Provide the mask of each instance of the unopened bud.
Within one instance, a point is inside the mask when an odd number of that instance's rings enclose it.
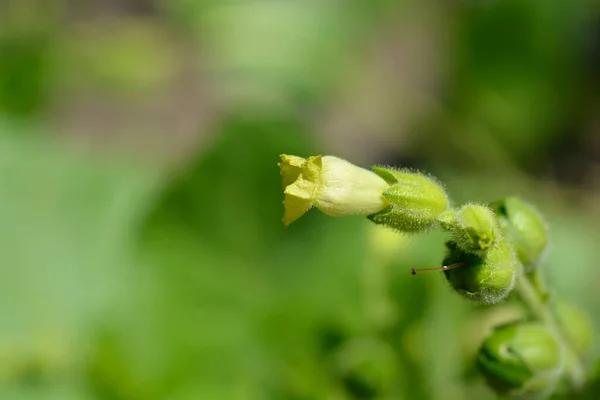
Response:
[[[386,181],[373,172],[359,167],[339,158],[331,156],[313,156],[306,159],[297,156],[281,155],[281,160],[279,164],[285,196],[284,201],[284,213],[283,222],[286,227],[306,213],[312,207],[316,207],[326,214],[333,216],[356,215],[369,215],[382,210],[389,205],[382,193],[390,187]]]
[[[398,366],[394,356],[394,350],[386,342],[373,338],[355,338],[342,346],[334,356],[334,372],[349,392],[360,398],[379,398],[387,394],[393,386],[398,373]]]
[[[512,250],[505,240],[499,240],[482,255],[464,252],[456,243],[450,241],[446,243],[447,253],[442,265],[457,267],[444,269],[444,273],[451,286],[459,293],[470,300],[487,304],[493,304],[503,301],[513,288],[516,280],[517,262]]]
[[[484,343],[478,355],[477,362],[478,367],[492,388],[502,395],[509,395],[518,398],[543,398],[552,393],[561,377],[564,367],[564,349],[544,325],[533,323],[514,323],[497,328],[494,332]]]
[[[483,255],[495,242],[500,235],[497,219],[492,210],[485,206],[474,204],[467,204],[452,213],[445,213],[440,219],[440,225],[445,229],[452,233],[452,240],[465,252]]]
[[[493,204],[492,206],[499,218],[499,223],[504,235],[516,250],[518,257],[528,271],[533,270],[542,258],[548,244],[548,229],[541,215],[534,207],[527,203],[516,197],[509,197]]]
[[[416,232],[432,227],[437,224],[437,218],[449,207],[449,199],[442,185],[433,178],[424,174],[408,170],[400,170],[378,167],[373,167],[374,171],[391,186],[382,193],[389,204],[387,208],[368,217],[375,223],[384,225],[403,232]]]
[[[592,346],[594,339],[594,329],[591,321],[588,315],[580,308],[564,299],[559,298],[554,301],[552,305],[557,319],[562,331],[569,342],[580,357],[585,358],[588,354]]]

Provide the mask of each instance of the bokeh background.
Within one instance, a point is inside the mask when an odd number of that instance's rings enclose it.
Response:
[[[600,333],[600,2],[593,0],[1,0],[0,7],[0,400],[69,400],[424,399],[495,399],[473,367],[475,351],[494,325],[517,317],[521,312],[514,300],[488,309],[472,305],[450,291],[441,273],[410,276],[410,268],[436,268],[443,258],[445,235],[437,231],[409,238],[375,227],[365,218],[329,218],[314,210],[284,231],[281,185],[277,163],[279,154],[335,154],[359,165],[390,164],[425,169],[443,180],[456,204],[520,195],[538,205],[551,227],[552,244],[544,268],[553,290],[587,310]],[[597,399],[600,388],[595,379],[597,347],[590,362],[590,385],[581,397]]]

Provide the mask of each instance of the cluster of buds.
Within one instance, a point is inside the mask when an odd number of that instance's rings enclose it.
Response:
[[[373,222],[406,233],[415,233],[439,226],[451,235],[446,244],[446,254],[441,267],[412,270],[413,274],[425,270],[441,270],[452,288],[466,299],[485,304],[494,304],[504,301],[520,279],[532,280],[539,279],[538,267],[548,247],[548,229],[540,213],[532,206],[516,197],[509,197],[489,205],[469,203],[453,209],[443,185],[431,176],[417,171],[374,166],[371,171],[356,166],[344,160],[330,156],[315,156],[305,159],[297,156],[281,155],[280,169],[285,197],[283,222],[286,227],[314,207],[331,216],[363,215]],[[548,306],[562,332],[539,322],[521,321],[497,328],[480,349],[477,364],[491,386],[501,394],[524,398],[542,398],[558,390],[570,364],[584,357],[589,352],[593,330],[586,315],[572,304],[554,299],[551,303],[545,296],[541,301]]]

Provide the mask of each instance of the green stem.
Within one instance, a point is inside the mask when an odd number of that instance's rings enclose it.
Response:
[[[527,309],[532,318],[542,322],[551,330],[561,343],[566,352],[565,373],[572,387],[576,390],[581,389],[585,381],[586,372],[576,352],[572,347],[569,341],[565,338],[561,328],[553,313],[547,304],[545,296],[548,292],[538,290],[542,287],[546,287],[540,280],[539,285],[535,285],[527,278],[521,266],[517,279],[516,291],[520,299]],[[538,274],[536,279],[541,279]]]
[[[547,285],[544,280],[543,275],[540,269],[536,268],[531,272],[527,273],[527,277],[536,290],[542,302],[547,303],[550,299],[550,293]]]

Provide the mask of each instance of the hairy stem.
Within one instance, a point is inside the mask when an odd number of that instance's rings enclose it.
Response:
[[[535,277],[534,283],[528,279],[521,266],[517,280],[516,291],[520,299],[525,306],[531,317],[543,323],[552,331],[566,351],[565,373],[571,385],[575,390],[580,390],[584,383],[586,375],[585,370],[576,352],[568,340],[564,336],[563,332],[552,310],[548,307],[547,296],[547,292],[539,289],[546,287],[538,273]]]

